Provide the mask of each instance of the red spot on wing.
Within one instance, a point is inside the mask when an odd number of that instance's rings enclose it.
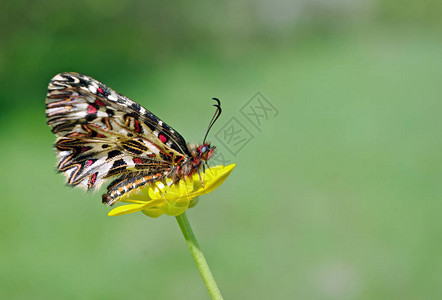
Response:
[[[152,153],[152,154],[147,155],[150,157],[156,157],[156,154]]]
[[[91,166],[92,165],[94,161],[91,159],[90,158],[87,162],[87,166]]]
[[[162,143],[166,143],[167,139],[162,133],[161,135],[160,133],[159,138]]]
[[[97,172],[93,174],[90,179],[90,184],[93,185],[95,184],[97,177],[98,172]]]
[[[149,162],[149,159],[142,158],[138,157],[134,158],[133,157],[133,162],[136,164],[145,164]],[[150,156],[152,155],[147,155]]]
[[[96,137],[100,138],[104,138],[106,137],[102,134],[97,134]]]
[[[97,89],[99,93],[103,94],[103,89],[101,87],[97,87],[99,88]]]
[[[100,106],[105,106],[105,105],[101,100],[97,99],[95,100],[95,104],[96,104]]]
[[[139,133],[140,131],[140,124],[136,119],[134,122],[135,128],[135,132]]]
[[[90,114],[95,114],[97,112],[97,108],[96,108],[91,104],[90,104],[87,109],[87,113]]]
[[[81,152],[84,152],[89,150],[93,147],[87,146],[83,146],[81,150]]]

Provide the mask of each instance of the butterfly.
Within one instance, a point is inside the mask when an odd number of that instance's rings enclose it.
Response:
[[[217,108],[210,122],[202,144],[198,145],[188,145],[181,135],[151,112],[134,101],[120,94],[98,81],[88,76],[72,72],[58,74],[50,80],[46,101],[46,111],[47,123],[56,137],[55,149],[58,160],[57,170],[66,176],[69,185],[82,187],[86,189],[98,189],[107,179],[113,179],[102,198],[103,203],[112,205],[128,192],[139,187],[169,178],[176,184],[180,179],[189,177],[202,169],[213,154],[215,147],[206,142],[207,134],[222,112],[218,98],[213,98],[217,103],[213,105]]]

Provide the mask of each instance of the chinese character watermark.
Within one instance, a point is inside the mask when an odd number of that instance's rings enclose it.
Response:
[[[257,92],[240,110],[244,117],[251,123],[261,132],[261,127],[264,121],[269,120],[270,117],[276,117],[279,113],[277,109],[259,92]]]
[[[265,122],[278,115],[278,111],[275,106],[270,103],[260,92],[258,92],[240,108],[239,112],[242,113],[238,117],[234,116],[214,135],[222,149],[225,149],[229,152],[223,152],[217,151],[211,159],[212,163],[218,163],[224,165],[230,164],[229,154],[235,156],[248,144],[255,138],[250,127],[254,128],[260,131]],[[244,126],[250,123],[254,126]],[[244,121],[245,118],[248,121]]]
[[[232,161],[227,159],[226,158],[222,152],[218,151],[218,149],[216,149],[215,153],[210,160],[209,164],[212,166],[221,165],[226,166],[232,163]]]
[[[246,146],[254,137],[247,128],[238,121],[236,117],[232,117],[215,135],[215,137],[221,145],[222,145],[234,156],[236,156],[238,152]]]

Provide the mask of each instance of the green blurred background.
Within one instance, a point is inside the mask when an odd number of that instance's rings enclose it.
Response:
[[[1,208],[0,213],[0,291],[2,299],[208,299],[207,293],[174,218],[165,216],[151,220],[140,213],[121,217],[107,217],[108,208],[101,204],[100,193],[88,193],[64,186],[64,176],[55,173],[56,160],[51,146],[55,139],[45,122],[44,104],[49,79],[58,72],[73,71],[88,74],[142,104],[178,130],[189,142],[200,143],[213,112],[210,97],[220,97],[224,110],[209,139],[216,144],[215,133],[234,116],[256,137],[234,157],[222,147],[218,149],[238,166],[222,187],[204,198],[187,213],[225,299],[442,299],[441,135],[442,89],[442,2],[438,0],[410,1],[391,0],[235,1],[214,2],[202,1],[4,1],[0,3],[0,167]],[[259,90],[279,111],[278,115],[263,122],[260,132],[241,116],[239,109]]]

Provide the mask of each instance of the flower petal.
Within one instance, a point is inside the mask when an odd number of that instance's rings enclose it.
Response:
[[[108,213],[108,216],[116,216],[123,215],[135,212],[142,211],[140,210],[151,208],[157,205],[162,203],[162,201],[160,200],[154,200],[156,201],[151,201],[141,204],[131,204],[119,206],[115,208]]]
[[[236,164],[232,164],[219,169],[215,169],[213,173],[210,170],[210,169],[205,172],[206,176],[213,177],[208,180],[206,186],[205,184],[204,191],[199,195],[203,195],[209,193],[213,191],[221,185],[227,178],[231,173],[236,166]]]
[[[127,204],[129,205],[125,205],[119,206],[111,210],[108,214],[108,216],[118,216],[127,214],[139,211],[143,209],[146,205],[147,204]]]
[[[175,201],[164,201],[164,204],[159,207],[164,214],[172,216],[177,216],[183,213],[188,208],[190,203],[190,199],[187,197],[183,198],[181,198]]]
[[[234,169],[236,165],[232,164],[228,166],[217,166],[209,168],[202,174],[197,173],[188,178],[181,179],[176,185],[172,180],[168,178],[163,181],[158,181],[148,186],[134,190],[123,197],[120,201],[132,204],[120,206],[115,208],[108,213],[109,216],[116,216],[141,211],[148,216],[153,217],[158,217],[163,214],[174,216],[178,216],[190,207],[193,207],[198,201],[198,196],[212,192],[222,184]]]
[[[163,213],[160,209],[156,208],[152,208],[148,209],[145,209],[141,210],[142,213],[150,217],[155,218],[159,217],[159,216],[163,215]]]

